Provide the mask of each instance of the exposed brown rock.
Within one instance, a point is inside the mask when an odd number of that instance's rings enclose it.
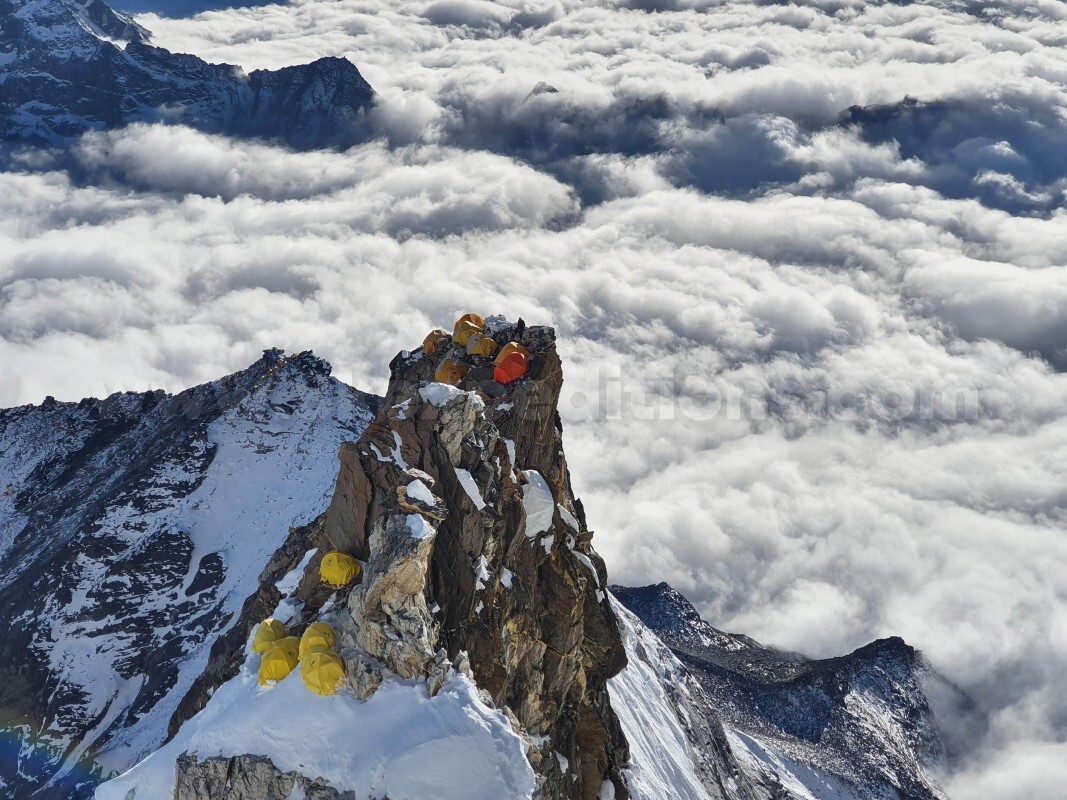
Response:
[[[364,561],[368,554],[366,521],[370,519],[369,507],[372,490],[371,484],[361,468],[354,443],[346,442],[340,446],[338,455],[340,464],[337,481],[338,490],[325,516],[325,535],[331,549],[344,551]],[[339,490],[343,485],[344,491]]]
[[[592,548],[581,505],[572,495],[556,408],[563,378],[552,329],[499,325],[492,334],[500,342],[516,339],[533,354],[529,375],[506,387],[492,382],[491,359],[472,356],[445,338],[432,353],[402,354],[392,361],[392,381],[378,417],[357,443],[341,448],[342,465],[326,525],[331,542],[369,543],[364,583],[352,592],[349,603],[360,649],[404,678],[424,675],[439,684],[449,661],[463,661],[494,704],[508,711],[524,734],[542,743],[530,752],[544,798],[595,798],[605,779],[616,784],[616,798],[628,796],[619,771],[628,759],[627,745],[610,706],[605,683],[626,665],[619,627],[603,591],[607,581],[603,562]],[[434,403],[421,394],[445,357],[471,366],[457,392],[434,386]],[[546,531],[527,536],[524,495],[544,496],[542,486],[552,495],[541,507]],[[413,499],[410,486],[420,473],[435,502]],[[570,767],[564,775],[552,751],[564,756]]]

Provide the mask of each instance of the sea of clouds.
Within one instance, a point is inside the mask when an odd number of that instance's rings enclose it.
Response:
[[[175,391],[248,365],[267,347],[314,351],[332,362],[338,377],[368,391],[383,391],[391,356],[470,309],[556,326],[567,377],[562,405],[568,458],[614,583],[672,582],[717,626],[816,656],[839,655],[880,636],[901,635],[989,711],[989,728],[978,738],[944,720],[959,755],[945,784],[954,800],[1059,799],[1067,782],[1067,32],[1067,3],[1054,0],[904,4],[833,0],[792,4],[666,0],[536,2],[324,0],[213,10],[185,19],[171,0],[130,0],[160,46],[251,68],[276,68],[334,54],[349,57],[380,94],[364,143],[345,152],[298,152],[166,126],[87,135],[67,154],[25,154],[0,175],[0,406],[160,387]]]

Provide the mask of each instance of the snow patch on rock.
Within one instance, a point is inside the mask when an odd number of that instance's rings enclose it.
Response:
[[[409,533],[412,538],[420,540],[434,536],[436,532],[434,528],[420,514],[412,514],[407,516],[406,522]]]
[[[275,586],[284,598],[292,594],[296,589],[301,579],[308,564],[316,553],[318,552],[318,548],[311,548],[304,556],[298,565],[291,571],[276,582]]]
[[[466,394],[471,396],[475,401],[476,410],[484,409],[484,403],[476,393],[464,391],[452,385],[436,382],[432,382],[419,389],[419,393],[423,400],[437,407],[443,407],[459,396]]]
[[[482,510],[486,504],[472,475],[468,470],[457,468],[455,471],[460,483],[469,497],[478,509]]]
[[[576,532],[580,532],[581,528],[579,523],[575,516],[563,505],[559,504],[557,507],[564,522]]]
[[[553,518],[556,505],[550,488],[542,476],[536,470],[528,470],[524,473],[528,482],[523,487],[523,503],[526,515],[525,526],[525,535],[531,539],[551,528]]]
[[[475,567],[476,575],[476,590],[483,590],[490,578],[487,559],[483,554],[479,559]]]
[[[420,480],[416,480],[406,486],[407,497],[416,500],[420,501],[431,507],[436,505],[437,501],[428,487]]]

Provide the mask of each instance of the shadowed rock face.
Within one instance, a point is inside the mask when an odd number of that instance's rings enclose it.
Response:
[[[619,770],[627,761],[627,746],[607,697],[606,682],[626,665],[618,624],[605,595],[606,572],[571,490],[556,407],[563,378],[552,329],[502,325],[494,333],[499,342],[518,340],[534,354],[529,376],[506,387],[492,382],[492,359],[472,357],[446,341],[434,354],[400,354],[392,364],[392,379],[380,413],[358,442],[341,447],[338,485],[325,522],[325,536],[336,546],[367,560],[364,580],[349,597],[358,648],[404,678],[431,674],[445,659],[462,662],[465,651],[476,683],[536,742],[529,755],[542,783],[542,797],[595,798],[605,780],[615,783],[617,797],[627,796]],[[435,369],[446,356],[472,365],[459,391],[432,382]],[[552,750],[565,756],[571,767],[564,775]]]
[[[0,140],[60,144],[87,131],[110,129],[138,122],[175,122],[213,133],[268,137],[299,147],[351,145],[362,138],[362,112],[373,103],[374,91],[352,63],[342,58],[323,58],[309,64],[274,71],[260,70],[248,73],[233,65],[211,64],[191,55],[177,54],[148,44],[149,33],[123,14],[116,13],[100,0],[48,0],[30,3],[26,0],[0,0]]]

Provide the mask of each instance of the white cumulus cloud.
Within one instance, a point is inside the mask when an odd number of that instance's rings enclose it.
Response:
[[[196,17],[144,16],[159,45],[255,70],[339,55],[352,59],[379,93],[372,141],[346,151],[293,152],[266,142],[234,141],[181,128],[144,127],[87,135],[67,154],[15,158],[0,177],[0,405],[160,387],[175,391],[248,365],[268,346],[316,350],[343,379],[371,392],[384,389],[389,359],[470,309],[556,326],[567,375],[562,406],[569,463],[614,582],[669,581],[692,599],[713,624],[817,656],[840,654],[880,636],[901,635],[990,712],[989,731],[968,741],[947,787],[955,800],[1059,797],[1067,722],[1067,589],[1067,350],[1067,150],[1067,54],[1063,47],[1064,3],[874,3],[840,0],[783,5],[687,0],[632,2],[297,0],[287,4],[213,10]],[[138,0],[140,7],[175,13],[168,0]]]

